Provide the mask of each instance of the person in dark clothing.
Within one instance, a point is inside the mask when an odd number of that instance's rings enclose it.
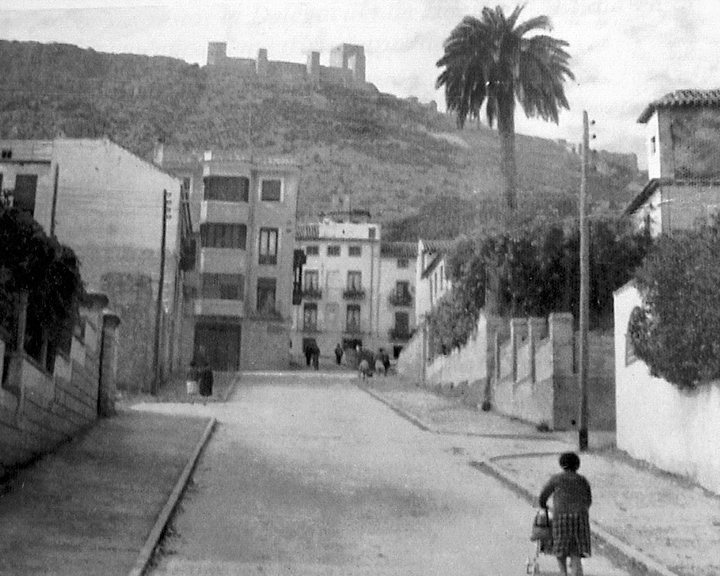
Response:
[[[214,379],[212,370],[208,362],[204,347],[200,347],[195,358],[195,366],[198,374],[199,388],[199,392],[201,396],[206,397],[212,396]]]
[[[315,369],[315,370],[319,370],[319,363],[320,351],[319,346],[315,345],[312,351],[312,364]]]
[[[593,502],[590,485],[585,477],[577,473],[580,465],[580,458],[573,452],[567,452],[560,455],[559,462],[562,472],[551,477],[539,494],[539,506],[546,509],[548,500],[552,495],[553,501],[552,532],[553,536],[553,553],[557,558],[562,576],[567,574],[567,559],[570,558],[570,565],[573,576],[583,576],[582,557],[591,557],[591,547],[589,517],[589,508]]]
[[[340,366],[344,352],[344,351],[340,343],[338,343],[335,348],[334,351],[336,359],[336,363]]]

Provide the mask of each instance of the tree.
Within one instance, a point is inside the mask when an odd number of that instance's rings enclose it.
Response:
[[[444,55],[437,62],[436,66],[445,68],[436,80],[436,88],[444,86],[447,110],[456,113],[458,125],[462,129],[467,118],[478,118],[484,103],[489,126],[496,121],[501,143],[501,167],[505,181],[505,200],[508,211],[512,213],[516,207],[517,186],[514,115],[516,98],[528,117],[540,117],[544,120],[558,122],[560,108],[570,109],[563,89],[565,80],[575,78],[568,66],[569,55],[565,50],[569,43],[543,34],[527,37],[530,32],[552,29],[548,16],[540,16],[517,23],[524,6],[517,6],[508,19],[499,5],[494,10],[485,6],[480,19],[467,15],[453,30],[444,43]]]

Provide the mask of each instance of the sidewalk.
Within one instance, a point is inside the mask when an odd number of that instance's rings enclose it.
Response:
[[[92,428],[24,470],[2,487],[0,504],[0,575],[104,576],[129,574],[138,563],[149,557],[157,537],[161,518],[169,512],[167,503],[179,495],[178,482],[190,471],[200,447],[210,434],[213,421],[206,418],[178,417],[121,409],[116,416],[98,421]]]
[[[581,471],[589,480],[593,489],[594,502],[591,511],[593,535],[652,574],[688,576],[717,576],[720,572],[720,496],[713,495],[687,480],[661,471],[629,457],[625,453],[607,445],[608,436],[590,432],[591,450],[581,455]],[[557,460],[559,452],[577,449],[577,434],[538,432],[534,426],[493,413],[463,406],[458,399],[441,397],[397,377],[368,379],[363,388],[430,433],[452,435],[474,467],[494,475],[530,500],[534,499],[549,476],[559,471]]]

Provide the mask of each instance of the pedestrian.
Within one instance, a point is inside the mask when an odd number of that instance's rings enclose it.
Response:
[[[336,364],[340,366],[344,352],[344,351],[340,343],[337,343],[337,344],[334,350],[335,355],[336,359]]]
[[[320,351],[319,347],[316,343],[312,350],[312,364],[315,369],[315,370],[319,370],[319,363]]]
[[[567,575],[567,561],[568,557],[573,576],[583,576],[582,558],[591,556],[591,545],[589,519],[589,508],[592,502],[591,488],[586,478],[577,472],[580,466],[580,457],[575,452],[565,452],[559,456],[559,464],[562,472],[552,476],[540,492],[539,501],[540,507],[547,508],[547,502],[551,495],[553,499],[552,529],[553,539],[552,553],[556,556],[562,575]]]
[[[376,354],[374,360],[374,368],[375,372],[379,375],[385,375],[386,371],[384,361],[383,350],[381,347]]]
[[[195,365],[198,372],[199,386],[199,391],[200,395],[206,398],[212,396],[213,392],[213,384],[214,382],[212,369],[209,364],[205,352],[205,348],[201,346],[198,349],[195,359]]]
[[[306,366],[310,366],[311,364],[313,352],[312,354],[312,348],[309,344],[305,346],[304,353],[306,360]]]
[[[199,386],[198,382],[199,378],[199,372],[196,365],[194,358],[190,363],[189,368],[187,372],[186,378],[186,382],[187,394],[192,397],[198,394],[199,390]]]

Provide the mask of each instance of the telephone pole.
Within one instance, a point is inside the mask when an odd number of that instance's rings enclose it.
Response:
[[[580,283],[579,326],[580,335],[579,348],[579,365],[578,376],[580,396],[579,423],[579,451],[586,451],[588,447],[588,337],[589,311],[589,234],[587,218],[587,181],[589,134],[589,125],[587,111],[583,111],[583,134],[581,164],[581,179],[579,209],[580,213]]]
[[[170,195],[167,190],[163,190],[162,230],[161,235],[160,270],[156,306],[155,331],[154,346],[153,368],[154,376],[152,381],[151,394],[153,395],[157,394],[161,379],[162,374],[161,349],[162,306],[165,271],[165,257],[166,241],[167,221],[170,217]]]

